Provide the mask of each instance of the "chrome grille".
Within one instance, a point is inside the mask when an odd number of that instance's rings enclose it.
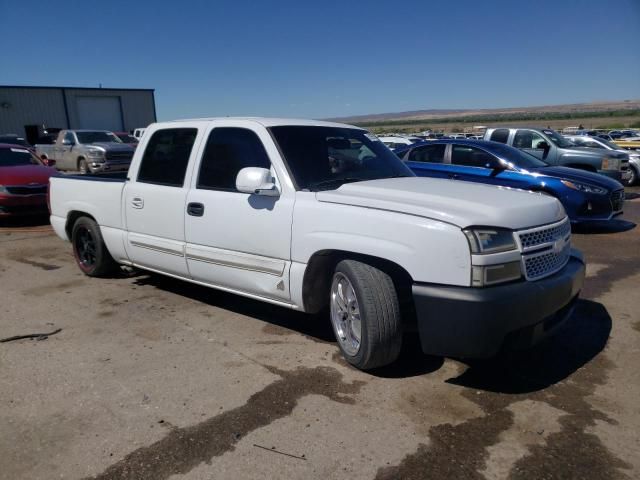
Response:
[[[133,156],[133,152],[107,152],[106,155],[106,159],[111,160],[119,160],[125,162],[130,162]]]
[[[567,262],[570,252],[570,243],[565,243],[560,252],[553,251],[524,257],[525,270],[527,279],[530,280],[535,280],[554,273],[563,267]]]
[[[522,258],[523,268],[527,280],[537,280],[553,274],[560,270],[568,262],[571,249],[570,241],[571,237],[571,226],[568,218],[558,223],[518,232],[523,254]]]
[[[531,250],[544,245],[553,243],[558,238],[564,238],[570,234],[571,228],[569,220],[566,219],[559,223],[551,226],[540,227],[536,229],[528,230],[523,232],[519,232],[519,235],[523,251]]]
[[[610,199],[612,206],[613,213],[622,210],[625,198],[624,189],[619,189],[621,190],[614,191],[611,195]]]

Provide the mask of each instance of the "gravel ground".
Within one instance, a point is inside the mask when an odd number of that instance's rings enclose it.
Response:
[[[599,226],[574,233],[573,244],[584,251],[588,264],[588,279],[576,312],[558,334],[534,350],[476,363],[421,355],[415,339],[410,337],[398,363],[373,373],[358,372],[341,361],[327,319],[305,315],[155,275],[139,274],[104,280],[84,277],[75,266],[69,244],[56,238],[47,224],[11,222],[0,224],[0,337],[63,329],[45,340],[27,339],[0,344],[0,478],[9,480],[66,478],[135,479],[289,478],[306,479],[531,478],[640,478],[640,296],[640,229],[631,227],[640,222],[640,188],[629,189],[625,215],[610,226]]]

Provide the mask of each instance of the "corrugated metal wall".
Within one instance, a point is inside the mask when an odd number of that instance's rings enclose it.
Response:
[[[67,128],[65,110],[62,91],[55,89],[34,89],[8,88],[0,87],[0,134],[14,133],[20,135],[24,135],[24,125],[40,125],[44,124],[54,127]]]
[[[42,88],[6,87],[0,86],[0,134],[13,133],[20,135],[25,135],[24,125],[35,125],[62,128],[80,128],[79,123],[77,104],[77,97],[84,96],[102,96],[119,97],[122,108],[122,117],[124,129],[128,131],[146,126],[156,121],[154,95],[152,90],[85,89],[73,88]],[[65,113],[65,95],[67,103],[67,110]]]

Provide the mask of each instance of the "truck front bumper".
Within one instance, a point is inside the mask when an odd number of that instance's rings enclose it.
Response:
[[[557,329],[571,314],[583,284],[585,275],[585,266],[580,253],[573,251],[568,263],[560,272],[541,280],[532,282],[523,281],[506,285],[484,288],[460,287],[423,284],[413,284],[413,294],[422,349],[425,353],[430,354],[456,357],[481,358],[495,356],[501,349],[526,348],[534,345]]]

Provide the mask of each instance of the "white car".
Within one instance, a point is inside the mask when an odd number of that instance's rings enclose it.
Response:
[[[618,152],[628,154],[629,160],[628,168],[623,173],[622,179],[625,184],[630,186],[636,184],[640,176],[640,152],[629,150],[625,150],[615,143],[599,137],[585,136],[578,136],[572,135],[566,137],[577,146],[605,150],[609,150]],[[624,139],[624,141],[628,141],[630,139]]]
[[[422,139],[418,137],[391,136],[380,136],[379,140],[391,149],[399,148],[406,145],[411,145],[417,142],[422,141]]]
[[[417,177],[373,135],[354,126],[319,121],[257,118],[216,118],[157,123],[148,127],[125,178],[52,177],[50,186],[51,222],[58,236],[71,242],[79,270],[90,276],[104,276],[120,265],[128,265],[312,314],[326,308],[343,356],[356,368],[369,369],[392,363],[400,352],[404,332],[418,332],[425,353],[461,357],[487,357],[515,343],[520,347],[533,344],[554,330],[570,315],[584,281],[585,266],[579,253],[571,248],[570,223],[560,202],[547,195],[481,184]]]

